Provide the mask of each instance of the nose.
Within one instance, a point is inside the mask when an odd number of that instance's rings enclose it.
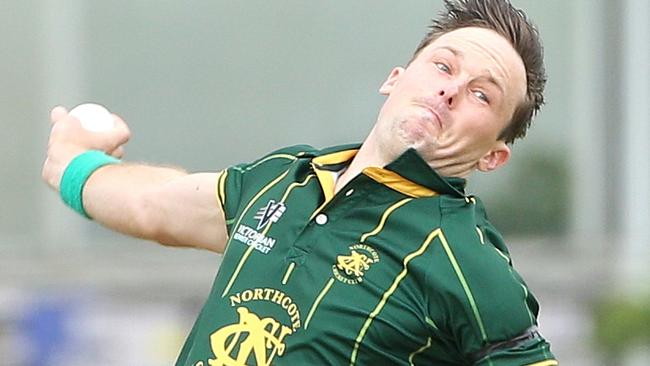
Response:
[[[438,92],[438,97],[442,98],[450,108],[456,104],[458,95],[459,87],[458,83],[454,82],[448,82],[441,86]]]

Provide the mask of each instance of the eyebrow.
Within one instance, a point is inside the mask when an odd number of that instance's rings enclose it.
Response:
[[[491,70],[487,69],[482,70],[488,75],[483,75],[478,78],[484,80],[496,86],[500,91],[502,95],[506,95],[504,85],[499,81],[499,79],[495,77]],[[464,58],[464,53],[461,51],[450,46],[441,46],[435,49],[436,50],[443,49],[448,51],[455,55],[455,56],[460,58]]]

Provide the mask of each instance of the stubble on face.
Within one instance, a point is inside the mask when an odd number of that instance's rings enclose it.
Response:
[[[409,116],[401,117],[396,117],[392,124],[393,134],[399,138],[406,149],[411,148],[418,150],[423,149],[428,144],[435,145],[438,139],[439,129],[434,125],[435,119],[432,114],[424,109],[415,109]]]

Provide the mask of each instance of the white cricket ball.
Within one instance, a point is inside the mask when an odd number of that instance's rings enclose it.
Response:
[[[84,129],[94,132],[103,132],[111,130],[115,127],[115,122],[111,113],[106,108],[101,105],[92,103],[87,103],[76,106],[68,113],[77,118]]]

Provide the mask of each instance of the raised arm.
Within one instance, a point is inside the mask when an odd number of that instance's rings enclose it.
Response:
[[[215,191],[218,173],[203,173],[189,174],[182,169],[130,163],[121,163],[103,166],[92,173],[86,182],[82,193],[83,208],[92,219],[111,229],[135,237],[156,241],[165,245],[197,247],[221,253],[224,249],[227,237],[224,216]],[[116,126],[113,130],[99,133],[89,132],[82,128],[78,120],[70,116],[64,108],[56,107],[51,112],[52,128],[48,145],[47,158],[43,166],[43,179],[58,192],[64,171],[75,157],[89,150],[99,150],[119,158],[123,156],[123,147],[130,137],[129,129],[122,119],[115,115]]]

